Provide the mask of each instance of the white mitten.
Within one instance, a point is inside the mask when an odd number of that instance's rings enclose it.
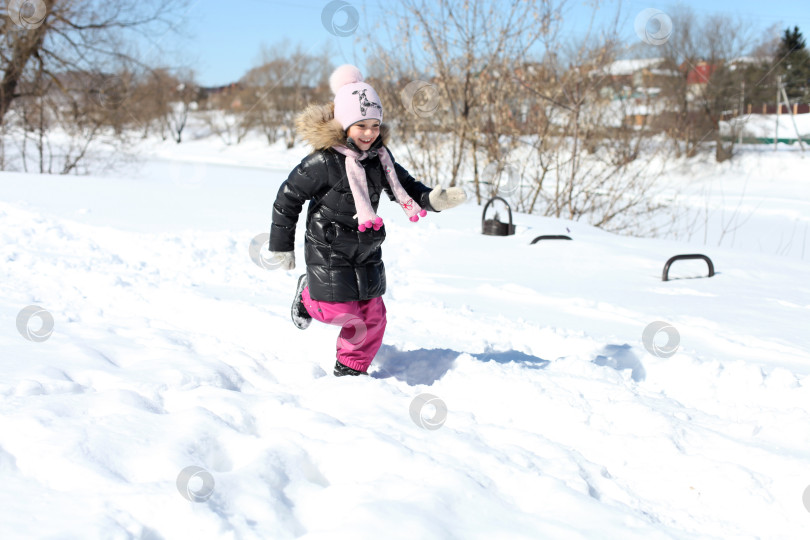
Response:
[[[274,269],[293,270],[295,267],[295,259],[294,252],[290,251],[291,252],[271,252],[272,256],[267,264],[270,269]]]
[[[440,186],[436,186],[429,194],[429,200],[432,207],[435,211],[440,211],[452,208],[464,202],[467,197],[463,189],[459,187],[452,187],[445,189]]]

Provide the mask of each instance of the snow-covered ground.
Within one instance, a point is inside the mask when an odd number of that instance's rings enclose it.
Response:
[[[786,113],[778,115],[772,114],[768,115],[758,114],[743,115],[726,122],[720,122],[721,133],[725,135],[736,134],[741,130],[743,138],[757,138],[786,140],[798,143],[799,137],[804,141],[807,148],[806,140],[810,139],[810,113],[792,115]]]
[[[699,246],[732,248],[748,252],[752,256],[786,256],[810,261],[810,176],[806,173],[810,162],[810,147],[803,152],[798,146],[780,144],[775,152],[772,145],[741,145],[736,148],[737,155],[732,160],[719,164],[709,155],[678,162],[661,178],[667,186],[665,199],[676,200],[675,222],[671,226],[670,236]]]
[[[268,230],[274,192],[303,154],[253,142],[226,148],[208,139],[150,147],[145,164],[114,177],[69,177],[0,173],[0,351],[0,538],[466,539],[805,538],[810,522],[803,495],[810,482],[810,253],[805,251],[810,202],[807,161],[795,147],[769,153],[750,148],[730,164],[692,163],[670,173],[671,189],[682,193],[691,220],[678,225],[684,240],[623,238],[577,223],[517,214],[514,237],[482,236],[481,207],[471,204],[410,224],[392,203],[381,205],[389,236],[383,250],[388,272],[388,331],[369,378],[332,378],[336,328],[316,324],[302,333],[289,321],[289,306],[298,273],[263,270],[249,258],[250,240]],[[704,261],[677,261],[665,283],[660,277],[667,257],[685,252],[709,255],[718,274],[707,279]],[[574,239],[530,242],[542,234],[568,234]],[[298,260],[303,265],[303,229],[298,227]],[[661,330],[645,339],[645,328]]]

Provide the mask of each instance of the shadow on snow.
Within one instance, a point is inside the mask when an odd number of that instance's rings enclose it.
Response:
[[[410,385],[430,385],[443,376],[453,367],[456,359],[464,353],[450,349],[421,349],[410,351],[401,351],[393,346],[383,345],[375,358],[373,366],[376,370],[370,375],[375,378],[386,378],[393,377]],[[466,353],[480,361],[493,361],[503,364],[514,362],[518,363],[529,369],[540,369],[546,367],[551,361],[517,351],[489,351],[481,353]]]
[[[376,355],[371,376],[380,379],[393,377],[410,385],[431,385],[445,375],[454,365],[457,358],[464,353],[450,349],[421,349],[409,351],[402,351],[393,346],[383,345]],[[646,370],[639,359],[628,344],[618,345],[607,344],[591,362],[620,371],[630,368],[632,381],[641,382],[646,378]],[[502,364],[514,362],[528,369],[542,369],[551,364],[549,360],[514,350],[507,351],[488,351],[481,353],[466,353],[483,362],[493,361]]]

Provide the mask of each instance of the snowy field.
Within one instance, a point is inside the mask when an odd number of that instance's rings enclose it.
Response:
[[[0,374],[0,539],[294,539],[806,539],[810,518],[803,496],[810,481],[810,263],[806,230],[810,221],[809,158],[789,146],[775,152],[749,148],[729,165],[697,161],[673,171],[667,180],[688,211],[678,240],[618,237],[580,223],[516,214],[517,234],[505,238],[481,235],[481,208],[472,203],[410,224],[393,204],[385,202],[388,331],[369,378],[333,378],[336,328],[315,324],[303,333],[291,324],[288,309],[303,260],[303,226],[297,229],[297,271],[263,270],[248,256],[251,239],[268,231],[274,193],[303,153],[251,142],[229,149],[209,139],[148,147],[145,162],[113,177],[66,177],[0,172]],[[677,261],[662,282],[664,261],[684,252],[709,255],[717,273],[709,279],[704,261]],[[530,241],[545,234],[568,234],[573,240]]]

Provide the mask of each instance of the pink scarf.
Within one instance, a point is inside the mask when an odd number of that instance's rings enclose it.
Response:
[[[368,229],[379,230],[383,223],[382,218],[376,215],[369,199],[368,186],[365,171],[360,161],[368,156],[368,152],[360,153],[342,145],[338,145],[331,147],[346,157],[345,164],[350,187],[357,211],[358,229],[361,233]],[[396,175],[391,157],[386,148],[382,146],[376,150],[384,169],[386,177],[397,201],[413,223],[419,220],[419,216],[424,217],[427,212],[418,205],[407,193],[401,185]]]

